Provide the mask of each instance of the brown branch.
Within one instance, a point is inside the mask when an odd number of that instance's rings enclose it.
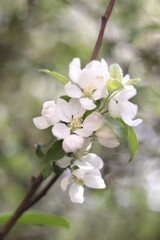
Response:
[[[36,195],[35,194],[43,181],[43,177],[41,173],[37,176],[38,177],[32,178],[32,182],[30,187],[23,200],[20,204],[17,209],[7,223],[1,228],[0,233],[0,240],[4,240],[12,228],[15,224],[17,220],[21,215],[35,204],[45,196],[47,192],[56,181],[60,175],[54,175],[53,177],[43,189]],[[93,60],[97,58],[98,53],[101,46],[104,32],[105,28],[112,11],[115,1],[116,0],[110,0],[109,5],[108,5],[105,13],[102,17],[101,27],[100,30],[97,41],[92,54],[91,60]]]
[[[48,191],[51,187],[56,181],[60,175],[54,175],[45,187],[34,197],[34,195],[40,186],[43,180],[42,173],[35,178],[32,178],[32,183],[25,197],[19,206],[10,219],[3,227],[0,232],[0,240],[3,240],[7,235],[15,224],[18,218],[26,211],[34,205],[45,196]]]
[[[105,13],[102,17],[101,20],[101,25],[98,37],[93,51],[90,61],[91,61],[97,58],[98,53],[100,48],[102,44],[102,41],[104,33],[105,28],[110,16],[112,12],[113,6],[114,8],[115,0],[110,0],[109,4],[108,5]]]
[[[25,210],[29,200],[30,200],[37,190],[41,184],[43,180],[42,174],[39,174],[37,177],[32,179],[32,183],[22,202],[20,204],[10,219],[2,228],[0,231],[0,240],[3,240],[12,228],[16,222],[17,220],[22,214]]]
[[[34,199],[30,201],[27,207],[27,209],[28,209],[34,205],[46,195],[48,191],[51,187],[56,181],[59,177],[61,174],[57,175],[57,174],[52,177],[52,178],[44,188],[45,189],[43,189],[33,198]]]

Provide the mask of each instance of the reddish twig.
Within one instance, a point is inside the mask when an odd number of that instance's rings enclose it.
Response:
[[[51,187],[56,181],[59,177],[61,175],[57,175],[57,174],[52,177],[52,178],[44,188],[30,201],[27,207],[27,209],[28,209],[34,205],[46,195],[48,191]]]
[[[1,228],[0,233],[0,240],[4,240],[7,235],[15,224],[17,220],[21,215],[35,204],[44,197],[53,184],[55,183],[59,176],[60,175],[54,175],[52,179],[50,180],[46,186],[44,186],[42,190],[36,195],[35,194],[38,190],[43,180],[42,174],[40,173],[37,177],[33,178],[32,177],[32,182],[30,187],[23,200],[20,204],[17,209],[13,214],[9,221]],[[111,14],[115,1],[116,0],[110,0],[109,5],[108,5],[105,13],[102,17],[102,21],[100,30],[96,44],[92,54],[91,60],[93,60],[97,58],[97,55],[101,46],[104,32],[107,22]]]
[[[35,193],[41,184],[43,180],[42,174],[39,174],[36,178],[32,179],[32,183],[22,202],[20,204],[10,219],[2,228],[0,231],[0,240],[3,240],[9,232],[16,222],[17,220],[22,214],[26,209],[28,202],[32,197]]]
[[[91,61],[97,58],[98,53],[100,48],[102,44],[102,41],[104,33],[105,28],[110,16],[115,3],[115,0],[110,0],[110,1],[107,7],[105,14],[102,16],[101,21],[101,25],[98,37],[93,51],[90,61]]]

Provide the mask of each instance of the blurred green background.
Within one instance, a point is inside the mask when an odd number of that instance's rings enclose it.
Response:
[[[107,150],[97,145],[92,149],[104,159],[105,165],[103,173],[107,186],[106,190],[96,191],[85,189],[85,203],[81,205],[71,203],[67,193],[62,193],[58,181],[45,198],[34,207],[39,210],[61,215],[68,219],[71,225],[70,230],[55,229],[47,227],[23,226],[16,226],[7,239],[14,240],[63,240],[85,240],[89,239],[96,240],[156,240],[160,239],[160,136],[160,42],[160,0],[138,0],[132,1],[123,0],[117,1],[105,32],[103,44],[98,59],[104,58],[109,64],[117,62],[121,65],[125,73],[129,72],[132,77],[141,77],[142,81],[137,85],[138,95],[132,100],[139,105],[139,116],[145,121],[136,130],[139,140],[139,151],[134,161],[129,165],[129,150],[125,144],[117,149]],[[104,12],[108,1],[100,0],[23,0],[0,0],[0,7],[0,148],[0,213],[13,211],[23,197],[29,184],[31,176],[39,173],[41,166],[41,162],[35,155],[34,143],[42,143],[51,138],[50,130],[40,131],[35,128],[32,122],[32,118],[40,115],[42,103],[46,100],[55,99],[64,92],[63,85],[36,70],[43,68],[47,68],[68,76],[68,66],[73,57],[80,57],[83,67],[89,61],[97,36],[100,24],[100,17]]]

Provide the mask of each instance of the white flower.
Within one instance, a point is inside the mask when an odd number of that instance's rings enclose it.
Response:
[[[134,96],[136,95],[136,89],[132,86],[126,86],[125,89],[124,89],[115,95],[110,101],[108,105],[109,112],[111,116],[115,118],[120,117],[121,117],[124,122],[128,125],[133,127],[139,125],[142,121],[142,119],[134,119],[137,113],[138,108],[137,105],[134,104],[128,101],[130,99]]]
[[[92,133],[95,135],[99,143],[105,147],[112,148],[118,147],[120,143],[117,139],[113,131],[110,126],[106,125],[105,123],[105,126],[103,120],[102,115],[95,111],[89,115],[84,121],[83,124],[83,128],[81,129],[76,130],[76,133],[80,135],[81,136],[83,136],[83,132],[85,132],[85,129],[90,128]]]
[[[87,154],[89,155],[83,157],[81,160],[77,160],[72,167],[74,166],[78,166],[78,169],[70,171],[68,169],[66,172],[67,176],[66,176],[62,179],[60,184],[63,191],[66,191],[69,184],[71,185],[69,191],[69,195],[72,202],[77,203],[83,203],[84,201],[84,186],[86,186],[90,188],[99,189],[104,189],[106,186],[104,181],[101,176],[101,174],[99,170],[103,167],[103,162],[101,158],[95,154],[91,153]]]
[[[110,126],[106,125],[102,127],[95,133],[97,134],[95,134],[99,143],[105,147],[110,148],[114,148],[119,146],[120,144],[120,143],[117,139],[113,131]]]
[[[97,169],[99,170],[103,167],[104,163],[103,165],[103,160],[97,155],[93,153],[88,153],[88,154],[79,159],[74,162],[74,165],[78,166],[81,169],[86,171],[89,170]]]
[[[69,136],[63,140],[62,146],[65,152],[67,153],[71,152],[75,153],[78,150],[82,148],[84,142],[84,138],[80,136],[75,135],[77,134],[73,134]]]
[[[98,130],[101,127],[102,123],[102,117],[99,113],[95,112],[92,113],[83,120],[83,115],[85,111],[85,110],[81,105],[77,99],[72,99],[68,102],[60,98],[57,102],[56,111],[57,115],[61,122],[58,123],[53,126],[52,131],[53,135],[58,139],[64,139],[62,145],[65,152],[75,152],[79,149],[82,148],[84,142],[84,138],[86,138],[92,135],[94,131]]]
[[[43,108],[41,114],[42,116],[34,118],[33,121],[34,125],[39,129],[45,129],[49,127],[50,126],[52,126],[59,122],[59,120],[56,113],[56,105],[55,101],[46,101],[45,103],[44,101]]]
[[[102,58],[101,62],[97,61],[93,61],[86,66],[82,71],[80,68],[80,61],[78,58],[74,58],[69,67],[69,75],[74,84],[75,83],[79,85],[79,86],[75,85],[70,82],[66,84],[65,89],[67,95],[73,98],[80,98],[80,102],[84,109],[91,110],[97,107],[93,101],[103,98],[106,93],[106,83],[108,76],[108,67],[105,61]]]

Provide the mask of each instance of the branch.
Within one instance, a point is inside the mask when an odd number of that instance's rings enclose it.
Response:
[[[52,177],[52,178],[44,188],[45,189],[43,189],[39,192],[40,193],[36,195],[33,200],[30,201],[27,207],[27,209],[28,209],[34,205],[46,195],[48,191],[51,187],[56,181],[59,177],[61,174],[57,175],[57,174]]]
[[[110,16],[112,12],[113,6],[114,8],[115,0],[110,0],[109,4],[108,5],[105,13],[102,17],[101,20],[101,25],[98,37],[93,51],[90,61],[91,61],[97,58],[98,53],[100,48],[102,44],[102,41],[104,33],[105,28]]]
[[[52,178],[44,188],[36,195],[35,194],[43,181],[43,177],[41,173],[37,176],[38,177],[32,178],[32,182],[30,187],[24,198],[20,204],[17,209],[13,214],[9,221],[1,228],[0,233],[0,240],[4,240],[12,228],[15,224],[18,218],[26,211],[42,199],[46,194],[51,187],[56,181],[60,175],[54,175]],[[110,0],[109,5],[108,5],[105,13],[102,17],[101,27],[100,30],[97,41],[92,54],[91,61],[97,58],[98,53],[101,46],[104,32],[105,28],[112,11],[115,1],[116,0]]]
[[[36,178],[32,178],[32,183],[29,189],[24,198],[14,213],[10,219],[2,228],[0,232],[0,240],[3,240],[5,237],[9,232],[16,222],[17,220],[22,214],[25,210],[29,200],[30,200],[37,190],[41,184],[43,180],[42,174],[39,174]]]

